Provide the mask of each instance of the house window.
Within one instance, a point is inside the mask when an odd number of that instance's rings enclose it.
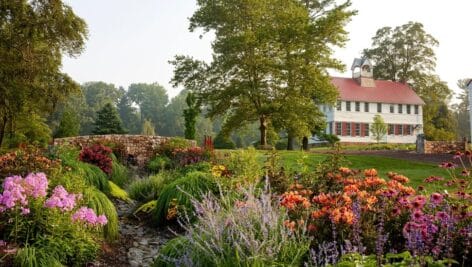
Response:
[[[343,110],[342,109],[342,102],[341,101],[337,101],[336,109],[339,111]]]
[[[351,111],[351,102],[350,101],[346,101],[346,111]]]
[[[392,103],[390,106],[390,113],[394,113],[394,106]]]
[[[406,130],[405,134],[407,135],[411,135],[412,131],[412,125],[406,125],[406,129],[404,130]]]
[[[407,104],[409,105],[406,105],[406,108],[407,114],[411,114],[411,105]]]
[[[369,136],[369,130],[370,132],[369,125],[370,124],[365,124],[364,127],[364,134],[365,136]]]
[[[367,102],[364,103],[364,108],[365,112],[369,112],[369,103]]]
[[[420,106],[416,105],[415,104],[414,109],[415,114],[419,114],[419,107]]]
[[[336,135],[340,136],[341,134],[342,136],[342,130],[341,126],[342,128],[342,123],[340,122],[336,122]]]
[[[360,136],[360,123],[356,123],[355,126],[355,134],[356,136]]]
[[[360,110],[360,102],[355,102],[355,111],[359,112]]]
[[[380,113],[382,112],[382,104],[381,103],[377,103],[377,112]]]
[[[390,135],[394,135],[394,125],[392,124],[388,124],[388,134]]]
[[[351,123],[346,123],[346,134],[347,136],[351,136]]]
[[[397,129],[398,135],[403,135],[403,125],[397,125]]]
[[[402,104],[399,104],[398,107],[398,113],[402,114],[401,113],[403,112],[403,108]]]

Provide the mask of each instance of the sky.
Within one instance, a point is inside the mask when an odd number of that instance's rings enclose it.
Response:
[[[79,83],[90,81],[103,81],[127,88],[129,84],[141,82],[149,83],[156,82],[164,86],[172,98],[182,89],[172,87],[169,82],[172,76],[173,68],[168,62],[176,55],[189,55],[207,62],[211,60],[211,43],[213,37],[210,33],[200,38],[201,32],[188,32],[188,19],[196,9],[196,0],[65,0],[73,9],[75,13],[87,21],[89,32],[88,40],[84,52],[76,58],[64,58],[63,70]],[[435,50],[437,59],[436,73],[456,92],[460,91],[456,84],[459,79],[472,77],[472,35],[468,32],[472,21],[470,14],[472,7],[472,1],[468,0],[434,1],[428,0],[352,0],[352,8],[359,12],[345,28],[349,33],[349,41],[344,48],[336,48],[334,56],[346,64],[346,73],[330,72],[334,76],[350,77],[350,66],[354,58],[360,56],[363,49],[371,46],[371,39],[379,28],[386,26],[395,27],[411,21],[423,22],[425,31],[437,39],[440,44]]]

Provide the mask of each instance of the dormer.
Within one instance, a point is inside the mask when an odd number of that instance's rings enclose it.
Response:
[[[365,58],[355,58],[351,67],[352,74],[352,78],[356,80],[362,87],[375,87],[375,83],[373,77],[373,67],[371,61],[367,58],[363,57]]]

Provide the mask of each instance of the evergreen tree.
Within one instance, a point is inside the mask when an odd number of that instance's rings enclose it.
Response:
[[[191,92],[189,92],[186,97],[186,101],[188,108],[183,111],[183,113],[185,121],[185,137],[186,139],[195,140],[196,135],[196,131],[195,127],[197,122],[197,116],[199,115],[200,111],[195,95]]]
[[[97,112],[97,118],[95,122],[95,129],[93,130],[93,134],[103,135],[108,134],[122,134],[126,132],[123,128],[122,122],[116,109],[112,105],[111,103],[107,103],[102,109]]]

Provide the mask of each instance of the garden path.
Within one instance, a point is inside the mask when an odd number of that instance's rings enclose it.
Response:
[[[99,260],[89,266],[109,266],[120,267],[124,266],[139,267],[145,267],[150,266],[157,255],[159,247],[174,236],[171,230],[167,229],[159,229],[153,228],[140,221],[131,214],[135,204],[117,200],[115,203],[119,218],[119,225],[120,237],[118,241],[111,245],[102,246],[102,254]]]

